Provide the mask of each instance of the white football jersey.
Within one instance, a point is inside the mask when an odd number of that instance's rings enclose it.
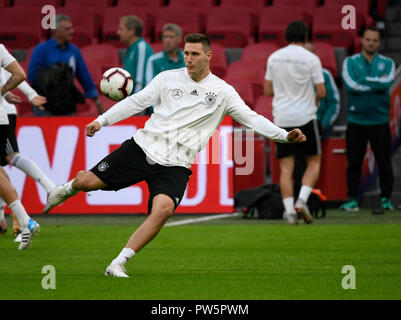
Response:
[[[287,131],[278,127],[267,119],[251,110],[240,97],[233,87],[211,73],[199,82],[192,81],[185,67],[160,73],[141,91],[122,100],[106,112],[98,117],[97,121],[102,125],[110,125],[127,118],[141,111],[150,106],[154,105],[154,112],[145,124],[144,128],[137,130],[134,136],[135,141],[152,161],[167,166],[182,166],[190,168],[199,151],[203,149],[226,115],[230,115],[233,119],[263,136],[278,142],[287,142]]]
[[[22,91],[22,92],[28,99],[30,101],[38,95],[36,91],[32,88],[30,86],[26,81],[24,81],[19,84],[17,88]],[[17,114],[17,110],[14,104],[10,104],[5,98],[6,97],[0,97],[0,105],[2,105],[5,109],[8,115],[9,114]],[[4,68],[0,68],[0,87],[5,84],[7,80],[11,77],[11,73],[10,73],[6,70]]]
[[[267,61],[267,67],[265,79],[272,81],[274,94],[273,101],[273,113],[274,123],[282,127],[294,127],[301,126],[316,118],[316,114],[317,108],[315,98],[314,84],[324,83],[323,73],[320,58],[299,45],[289,45],[271,54]]]
[[[0,44],[0,68],[6,68],[10,64],[16,60],[7,50],[4,46],[5,45]],[[5,109],[0,103],[0,125],[9,123],[6,110]],[[1,95],[1,90],[0,92],[0,100],[4,99]],[[3,85],[5,84],[0,84],[0,89]]]

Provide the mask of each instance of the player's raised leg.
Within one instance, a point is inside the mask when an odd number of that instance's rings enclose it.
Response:
[[[11,154],[6,157],[6,161],[11,165],[16,167],[21,170],[36,181],[41,184],[48,194],[53,190],[56,186],[50,179],[39,167],[34,161],[24,156],[17,152]]]
[[[119,277],[128,277],[127,273],[124,266],[127,261],[128,261],[158,234],[160,230],[169,218],[174,212],[175,208],[173,200],[168,196],[164,194],[157,194],[152,200],[152,207],[150,215],[130,237],[125,247],[121,252],[111,263],[106,269],[105,275]]]
[[[102,189],[108,186],[102,181],[93,173],[90,171],[79,171],[76,177],[68,182],[53,189],[48,196],[47,202],[43,212],[47,213],[54,207],[62,203],[71,197],[75,195],[80,191],[87,192]]]

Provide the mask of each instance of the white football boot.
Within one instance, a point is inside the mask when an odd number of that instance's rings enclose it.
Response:
[[[18,250],[21,250],[29,248],[31,244],[33,236],[38,234],[40,230],[40,226],[37,222],[32,219],[29,219],[28,226],[22,229],[21,236],[21,241]]]
[[[127,278],[129,277],[125,268],[125,267],[119,264],[110,264],[106,269],[105,274],[106,276],[110,276]]]
[[[47,198],[47,202],[43,210],[43,213],[46,214],[54,207],[62,203],[68,199],[70,197],[79,192],[77,191],[73,191],[72,194],[67,194],[67,187],[66,189],[67,182],[66,184],[60,185],[56,187],[49,193]]]

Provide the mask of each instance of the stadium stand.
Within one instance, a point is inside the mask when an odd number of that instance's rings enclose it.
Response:
[[[341,24],[343,17],[341,11],[342,7],[339,5],[325,5],[316,9],[313,20],[313,40],[316,41],[326,42],[330,44],[335,47],[343,47],[349,50],[353,47],[354,39],[358,34],[359,30],[355,29],[342,29]]]
[[[325,6],[336,5],[344,6],[349,5],[351,5],[358,9],[356,10],[357,18],[357,23],[359,23],[358,28],[360,28],[364,26],[370,26],[372,25],[374,21],[372,17],[370,15],[371,5],[371,1],[369,0],[325,0]]]
[[[271,97],[267,97],[262,95],[257,98],[255,106],[254,111],[262,115],[271,121],[273,121],[273,111],[272,102],[273,98]]]
[[[64,7],[70,9],[75,8],[75,10],[86,9],[90,9],[92,12],[93,10],[95,29],[95,36],[100,37],[104,17],[104,13],[108,8],[110,1],[108,0],[102,0],[98,1],[88,0],[79,1],[75,0],[65,0],[65,4]]]
[[[224,47],[216,43],[212,43],[213,57],[211,61],[210,67],[212,72],[221,78],[224,78],[227,68],[227,59]]]
[[[274,52],[280,48],[280,47],[275,44],[265,42],[263,43],[257,43],[251,44],[247,46],[243,49],[240,61],[248,63],[257,63],[262,65],[266,65],[267,60],[270,55]]]
[[[28,69],[30,57],[34,48],[36,48],[33,46],[27,50],[26,51],[26,55],[24,60],[19,62],[21,66],[25,71],[27,75],[28,73]],[[9,52],[11,52],[10,50]]]
[[[214,4],[215,6],[215,1],[213,0],[205,0],[201,1],[197,0],[170,0],[169,3],[169,7],[176,8],[187,7],[194,8],[198,9],[200,13],[203,17],[205,20],[208,13],[209,11]]]
[[[239,61],[237,61],[232,63],[228,66],[227,71],[225,76],[225,80],[229,83],[234,80],[244,80],[248,81],[252,84],[254,95],[254,97],[258,97],[263,94],[263,87],[265,74],[265,70],[264,65],[257,64],[251,63],[246,63]]]
[[[161,42],[161,38],[163,26],[167,23],[174,23],[180,26],[183,32],[183,36],[190,33],[198,32],[204,32],[204,25],[202,25],[202,20],[199,12],[196,8],[192,8],[184,7],[178,8],[164,7],[157,10],[156,16],[154,38],[154,42]]]
[[[35,45],[41,41],[43,37],[41,25],[42,15],[40,10],[28,10],[23,7],[6,7],[1,10],[0,15],[0,42],[14,49],[25,49]]]
[[[119,58],[117,49],[113,46],[108,44],[95,44],[86,46],[81,49],[81,53],[86,63],[97,64],[101,65],[102,72],[104,72],[110,68],[120,66]]]
[[[96,21],[95,14],[92,10],[88,8],[68,7],[69,8],[63,7],[57,9],[57,14],[64,14],[70,17],[74,30],[71,42],[78,46],[78,47],[82,47],[90,44],[98,42],[98,37],[96,37]]]
[[[64,0],[64,6],[79,6],[96,8],[100,7],[102,8],[109,7],[113,6],[114,2],[114,0]]]
[[[229,79],[228,83],[232,86],[233,86],[240,96],[244,101],[251,109],[255,109],[255,98],[252,85],[249,81],[240,79]]]
[[[120,40],[117,34],[117,30],[119,25],[120,18],[123,16],[132,15],[136,15],[142,20],[143,24],[143,32],[145,40],[149,41],[153,27],[153,18],[145,8],[137,9],[133,7],[112,7],[114,8],[109,8],[104,12],[104,16],[102,34],[102,41],[100,41],[104,43],[111,44],[118,48],[126,47]]]
[[[259,14],[262,8],[266,6],[266,1],[264,0],[221,0],[220,5],[220,6],[225,8],[228,7],[237,7],[241,8],[250,9],[251,13],[251,30],[252,34],[256,34],[259,22]]]
[[[61,6],[62,2],[61,0],[14,0],[13,5],[15,7],[21,7],[19,6],[28,7],[42,7],[46,5],[51,5],[55,7],[57,7]]]
[[[315,8],[319,5],[320,1],[321,0],[273,0],[272,4],[270,5],[274,6],[278,6],[276,5],[283,6],[290,6],[294,7],[303,8],[311,12],[313,12]]]
[[[316,54],[320,59],[323,67],[329,70],[334,78],[338,77],[337,76],[338,70],[335,52],[333,47],[330,44],[326,43],[319,42],[315,42],[314,44],[315,48],[315,52]]]
[[[159,42],[155,43],[151,43],[149,44],[152,48],[155,54],[156,53],[164,50],[164,47],[162,42]]]
[[[231,7],[221,8],[223,7],[211,7],[206,24],[206,32],[214,43],[218,43],[226,47],[236,48],[245,46],[249,43],[255,41],[251,35],[251,11],[245,8]]]
[[[307,20],[302,8],[294,7],[275,6],[261,9],[260,17],[260,21],[258,33],[258,37],[260,42],[266,42],[273,43],[279,46],[286,46],[285,34],[285,30],[287,26],[291,21],[296,20]]]
[[[156,10],[158,9],[163,5],[164,1],[162,0],[117,0],[117,5],[115,6],[121,6],[125,7],[132,6],[139,8],[146,8],[152,10]]]

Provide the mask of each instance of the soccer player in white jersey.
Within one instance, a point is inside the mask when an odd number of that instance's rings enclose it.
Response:
[[[106,275],[121,277],[128,277],[124,265],[130,259],[144,246],[155,237],[168,218],[172,215],[182,199],[191,172],[190,168],[198,153],[206,144],[225,116],[230,115],[237,121],[261,135],[278,142],[303,142],[307,139],[298,128],[288,132],[278,127],[246,106],[244,102],[233,88],[210,72],[209,65],[212,56],[210,40],[205,34],[190,34],[185,37],[184,53],[186,68],[161,72],[141,91],[128,97],[117,104],[86,126],[86,136],[92,136],[104,126],[113,124],[129,117],[153,104],[154,112],[143,128],[138,130],[132,138],[124,142],[120,147],[102,160],[89,171],[80,171],[75,178],[51,192],[45,210],[49,210],[80,191],[102,190],[118,190],[142,181],[147,181],[150,195],[148,203],[149,216],[129,239],[125,247],[106,269]]]
[[[296,212],[300,214],[305,223],[312,223],[312,217],[306,204],[311,192],[319,177],[321,157],[321,144],[316,117],[317,106],[319,101],[325,97],[326,93],[321,63],[318,57],[304,48],[309,32],[308,27],[302,20],[292,22],[287,26],[285,34],[288,45],[276,51],[268,58],[264,89],[264,95],[273,97],[273,116],[275,124],[289,131],[293,128],[300,128],[308,137],[308,141],[301,145],[291,145],[277,144],[276,156],[280,163],[280,187],[287,219],[289,224],[298,224]],[[293,182],[294,159],[297,154],[305,157],[306,163],[306,170],[302,178],[302,184],[298,199],[294,206]],[[316,94],[313,90],[316,86]]]
[[[33,235],[38,233],[40,228],[39,224],[29,217],[19,199],[16,191],[10,182],[8,176],[2,167],[0,167],[0,196],[6,203],[16,217],[21,228],[21,242],[19,246],[20,250],[28,248],[31,243]],[[0,68],[4,68],[11,73],[11,77],[6,82],[0,86],[1,90],[0,98],[9,91],[17,87],[20,83],[26,79],[26,75],[23,69],[15,59],[5,48],[1,43],[0,45]],[[5,109],[0,104],[0,150],[5,150],[6,146],[6,142],[8,135],[8,118]]]
[[[14,105],[22,102],[21,98],[9,91],[4,96],[0,97],[0,105],[4,107],[8,115],[9,127],[9,132],[7,137],[5,150],[0,150],[0,165],[4,166],[9,164],[16,167],[41,184],[48,194],[56,186],[37,165],[34,161],[20,154],[15,132],[17,119],[17,109]],[[18,87],[35,107],[43,109],[42,105],[46,103],[46,98],[37,94],[35,90],[31,88],[27,82],[24,81],[18,85]],[[0,85],[5,84],[11,75],[6,69],[0,67]],[[5,204],[4,200],[0,198],[0,226],[6,227],[6,222],[4,218],[4,210]],[[13,214],[13,227],[14,235],[19,234],[20,228],[18,221]]]

